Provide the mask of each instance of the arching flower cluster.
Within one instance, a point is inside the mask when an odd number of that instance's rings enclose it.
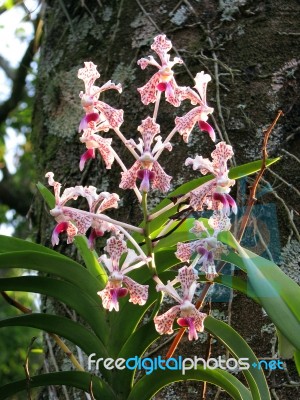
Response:
[[[115,193],[102,192],[97,195],[97,189],[92,186],[85,187],[78,186],[67,188],[60,194],[61,188],[61,184],[55,181],[53,172],[49,172],[45,175],[48,179],[48,184],[54,188],[55,202],[55,207],[49,212],[56,220],[57,224],[52,233],[52,245],[59,245],[59,234],[63,232],[67,232],[67,242],[72,243],[76,235],[85,235],[90,227],[89,243],[91,250],[94,246],[94,241],[97,236],[103,236],[105,232],[111,232],[118,236],[119,230],[115,224],[109,222],[102,213],[108,209],[118,208],[119,196]],[[71,200],[77,200],[79,196],[84,197],[87,201],[89,208],[89,212],[87,212],[66,206],[66,203]]]
[[[219,233],[230,229],[230,212],[237,212],[236,203],[229,193],[235,182],[229,176],[228,162],[233,156],[232,147],[223,142],[218,142],[211,155],[212,160],[198,156],[186,159],[185,166],[190,166],[204,174],[212,174],[213,178],[185,195],[185,199],[194,210],[199,211],[206,209],[214,211],[208,222],[209,230],[197,220],[191,232],[195,234],[195,240],[185,243],[178,243],[176,254],[177,258],[186,264],[194,257],[191,265],[186,265],[179,269],[177,277],[165,285],[156,274],[154,256],[148,257],[130,233],[133,230],[144,236],[146,244],[151,242],[147,230],[119,221],[114,220],[104,214],[107,210],[118,207],[119,195],[115,193],[102,192],[98,194],[94,186],[78,186],[67,188],[61,193],[61,184],[55,181],[53,172],[46,173],[49,185],[54,188],[55,206],[50,212],[57,222],[52,235],[52,245],[58,245],[60,233],[67,232],[67,242],[71,243],[76,235],[88,235],[90,249],[94,248],[96,238],[108,233],[104,254],[98,258],[108,272],[108,280],[105,288],[98,292],[105,309],[119,311],[119,299],[128,295],[132,304],[145,305],[148,295],[148,286],[136,282],[128,275],[132,270],[143,267],[149,267],[154,280],[157,284],[156,289],[170,295],[178,304],[171,308],[165,313],[154,318],[155,327],[160,334],[169,334],[173,332],[173,324],[176,317],[178,325],[188,329],[190,340],[196,339],[199,332],[203,331],[203,322],[206,314],[200,312],[192,302],[197,286],[198,273],[194,267],[200,265],[208,280],[213,280],[217,275],[215,263],[227,249],[218,239]],[[95,158],[97,151],[104,161],[106,168],[110,170],[115,160],[122,169],[119,188],[134,190],[139,201],[147,199],[147,195],[153,188],[165,193],[170,190],[172,177],[165,172],[164,167],[158,160],[164,150],[172,151],[172,139],[176,133],[187,143],[194,128],[207,132],[212,140],[216,140],[215,131],[208,122],[209,115],[214,111],[207,103],[206,90],[211,77],[203,71],[196,74],[194,87],[179,86],[176,81],[173,69],[175,65],[184,63],[178,56],[172,60],[169,53],[172,47],[171,41],[164,35],[158,35],[150,48],[155,52],[157,60],[151,55],[138,61],[138,65],[143,69],[154,67],[156,71],[145,85],[137,89],[144,105],[154,104],[153,115],[146,117],[137,128],[141,137],[136,141],[131,138],[126,138],[120,130],[124,117],[124,111],[111,106],[100,99],[101,93],[112,89],[122,93],[122,86],[109,81],[98,87],[94,84],[100,75],[94,62],[85,62],[84,67],[78,70],[78,78],[84,81],[85,90],[80,93],[81,103],[84,113],[79,125],[80,141],[85,144],[86,150],[81,157],[79,165],[81,172],[88,160]],[[178,108],[185,100],[189,101],[193,107],[186,114],[175,116],[173,130],[167,135],[163,135],[160,126],[157,122],[159,105],[163,96],[168,103]],[[135,159],[128,167],[113,148],[113,139],[101,135],[112,130],[121,140]],[[80,210],[65,204],[80,197],[86,198],[87,210]],[[148,222],[147,207],[143,209],[145,217],[144,224]],[[178,284],[181,286],[181,294],[173,287]],[[145,252],[151,255],[152,247]]]

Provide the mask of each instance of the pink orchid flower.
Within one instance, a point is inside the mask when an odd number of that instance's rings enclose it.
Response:
[[[54,176],[53,172],[49,172],[45,175],[48,179],[48,184],[54,188],[55,202],[55,209],[50,210],[50,214],[54,217],[57,222],[57,224],[52,234],[52,245],[59,245],[59,233],[66,232],[68,237],[67,242],[68,244],[73,242],[74,238],[77,234],[81,234],[85,235],[86,231],[91,225],[92,221],[91,217],[84,216],[76,211],[77,210],[72,211],[68,210],[67,212],[63,210],[64,205],[71,199],[76,200],[78,197],[83,195],[83,187],[81,186],[66,188],[60,196],[61,184],[58,182],[54,181]],[[75,225],[72,223],[75,222]]]
[[[93,129],[87,128],[84,132],[80,139],[80,141],[86,145],[87,150],[81,157],[79,167],[81,172],[84,168],[85,164],[89,159],[95,158],[96,154],[96,150],[98,150],[103,159],[107,169],[110,169],[114,160],[114,154],[113,150],[111,146],[112,140],[111,138],[103,138],[99,135],[97,135]]]
[[[148,296],[148,285],[143,285],[139,284],[127,276],[125,275],[132,270],[140,267],[141,263],[142,257],[137,255],[132,249],[128,249],[125,241],[116,237],[112,237],[107,240],[107,244],[105,248],[106,252],[110,255],[109,259],[105,254],[99,258],[99,261],[104,264],[109,272],[109,277],[108,282],[105,288],[97,293],[101,297],[104,309],[119,311],[119,299],[125,296],[129,293],[130,297],[129,302],[136,304],[143,305],[146,303]],[[120,259],[123,253],[128,253],[121,267],[120,266]]]
[[[135,187],[137,178],[142,179],[140,190],[146,192],[150,191],[150,182],[152,187],[165,192],[169,190],[172,177],[166,174],[158,162],[154,159],[154,155],[163,148],[167,148],[170,152],[172,148],[170,143],[162,144],[161,136],[157,136],[160,131],[160,127],[151,117],[147,117],[138,128],[143,138],[139,140],[139,144],[137,144],[132,140],[128,141],[128,145],[136,148],[141,154],[140,158],[138,159],[128,171],[120,173],[122,174],[121,182],[119,186],[123,189],[132,189]],[[156,143],[151,151],[151,149],[154,139]]]
[[[90,128],[107,131],[108,129],[113,128],[111,129],[119,128],[123,121],[123,110],[118,110],[101,101],[98,100],[100,93],[110,89],[114,89],[121,93],[122,89],[120,84],[116,85],[110,81],[106,82],[102,87],[94,86],[94,83],[100,76],[97,70],[97,66],[91,62],[85,62],[85,67],[78,70],[78,78],[83,80],[85,85],[85,92],[80,92],[81,103],[86,114],[84,118],[81,121],[79,127],[79,132],[86,129]]]
[[[101,236],[106,232],[119,233],[119,229],[111,223],[93,217],[93,214],[100,214],[107,209],[111,208],[115,208],[118,206],[119,196],[114,193],[103,192],[97,195],[97,189],[92,186],[86,187],[78,186],[66,188],[60,196],[61,184],[55,181],[53,172],[48,172],[46,175],[49,185],[54,187],[55,201],[55,208],[49,211],[54,218],[58,222],[52,234],[52,245],[59,245],[59,234],[63,232],[67,232],[67,244],[72,243],[76,235],[85,235],[88,229],[92,227],[89,242],[90,247],[93,248],[96,237]],[[79,196],[83,197],[88,201],[90,214],[83,214],[78,210],[71,208],[65,208],[66,203],[70,200],[76,200]]]
[[[119,197],[116,193],[102,192],[100,194],[93,197],[89,203],[90,208],[90,212],[96,214],[101,214],[108,209],[114,208],[118,208]],[[95,241],[97,237],[103,236],[105,232],[110,232],[114,234],[119,234],[119,229],[114,225],[106,221],[102,221],[94,218],[92,221],[91,228],[92,228],[88,239],[89,247],[90,249],[94,249],[95,245]]]
[[[201,156],[196,156],[195,159],[187,158],[185,164],[187,166],[192,165],[194,170],[199,170],[203,174],[212,173],[216,178],[196,189],[191,191],[190,196],[190,205],[196,210],[202,210],[204,204],[210,209],[217,210],[221,209],[224,215],[229,215],[231,211],[237,214],[237,206],[235,201],[229,194],[231,186],[236,182],[228,177],[229,171],[227,165],[227,161],[232,158],[233,154],[232,147],[224,142],[220,142],[216,146],[215,150],[211,153],[213,161],[206,159]]]
[[[194,87],[197,91],[197,92],[193,90],[188,87],[181,91],[181,99],[189,99],[193,105],[199,105],[188,112],[188,113],[181,117],[175,117],[175,125],[178,132],[182,135],[185,142],[188,142],[190,133],[198,121],[198,125],[201,131],[207,131],[214,142],[216,139],[214,130],[211,125],[207,122],[208,118],[208,115],[212,113],[214,109],[208,106],[206,100],[206,94],[207,84],[211,79],[210,75],[206,74],[202,71],[196,75],[195,80],[196,85]]]
[[[197,332],[202,332],[204,329],[203,321],[207,315],[198,311],[192,303],[192,301],[195,291],[198,286],[197,281],[198,276],[196,271],[189,267],[185,266],[181,268],[180,267],[178,275],[172,282],[168,281],[167,285],[163,285],[160,281],[157,286],[157,291],[162,291],[168,294],[176,300],[179,304],[171,308],[163,314],[154,318],[155,327],[159,334],[173,334],[173,325],[175,318],[179,315],[177,322],[180,326],[188,328],[189,340],[198,339],[198,335]],[[184,295],[181,298],[174,288],[175,283],[180,283]],[[156,281],[160,280],[157,277]]]
[[[193,254],[198,253],[197,265],[201,265],[201,271],[205,273],[207,279],[211,281],[218,276],[215,265],[214,260],[220,260],[223,253],[227,254],[228,252],[227,246],[223,245],[217,238],[218,233],[230,229],[231,225],[229,218],[223,215],[219,212],[215,211],[208,221],[209,225],[215,230],[211,236],[209,232],[204,226],[202,222],[196,221],[195,227],[189,230],[199,236],[203,233],[205,233],[206,237],[186,243],[178,242],[175,256],[183,262],[189,261]]]
[[[161,64],[156,61],[153,56],[149,56],[149,59],[143,58],[138,61],[138,65],[144,70],[149,64],[158,68],[158,72],[154,74],[146,84],[138,90],[141,95],[141,102],[146,105],[156,102],[158,92],[165,92],[166,100],[174,106],[177,107],[181,104],[181,100],[180,96],[181,90],[176,83],[172,69],[173,65],[184,63],[179,57],[175,57],[173,61],[170,61],[170,56],[168,53],[172,47],[171,41],[167,39],[165,35],[159,35],[154,38],[154,42],[151,46],[151,49],[154,50],[159,57]]]

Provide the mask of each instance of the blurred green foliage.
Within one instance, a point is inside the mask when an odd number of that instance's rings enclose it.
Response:
[[[38,330],[30,328],[18,327],[7,329],[1,329],[0,372],[0,382],[3,384],[19,379],[24,379],[25,375],[24,365],[27,353],[31,340],[34,336],[38,337],[33,344],[29,357],[29,364],[30,372],[35,374],[40,367],[43,361],[42,337]],[[38,298],[32,294],[20,292],[8,292],[7,294],[15,300],[29,308],[37,308],[37,302]],[[9,317],[21,315],[21,312],[7,303],[1,295],[0,300],[0,320]]]

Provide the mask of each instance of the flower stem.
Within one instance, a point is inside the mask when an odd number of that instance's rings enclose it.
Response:
[[[149,268],[151,272],[153,275],[157,275],[155,263],[154,259],[153,248],[152,242],[150,238],[149,225],[149,218],[147,204],[147,192],[143,192],[142,197],[142,207],[144,219],[144,230],[145,242],[147,250],[147,256],[151,258],[151,260],[149,263]]]
[[[163,145],[161,149],[156,153],[154,158],[156,161],[161,154],[164,149],[165,146],[164,145],[169,142],[174,135],[177,131],[177,129],[175,126],[172,131],[170,133],[166,138],[163,143]]]
[[[136,232],[143,234],[144,230],[141,228],[113,219],[103,214],[97,214],[82,210],[76,209],[69,207],[66,206],[62,208],[62,212],[70,210],[71,211],[75,210],[77,214],[78,213],[88,216],[94,219],[100,219],[100,220],[108,222],[116,226],[125,228],[128,230]]]
[[[146,263],[147,257],[144,252],[135,240],[125,229],[120,226],[119,227],[120,230],[128,240],[132,243],[139,253],[143,258],[145,261]]]
[[[132,147],[128,146],[127,142],[128,142],[124,135],[122,133],[118,128],[115,128],[114,130],[117,135],[124,144],[128,149],[137,161],[139,158],[139,156],[138,155]]]
[[[161,96],[161,91],[158,91],[157,95],[156,100],[153,116],[153,119],[155,123],[156,121],[156,120],[158,112]]]

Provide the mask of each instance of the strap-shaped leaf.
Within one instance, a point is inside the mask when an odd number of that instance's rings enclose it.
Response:
[[[110,357],[107,347],[103,345],[99,339],[89,330],[78,323],[64,317],[46,314],[34,313],[36,314],[29,314],[5,319],[0,321],[0,328],[12,326],[25,326],[39,329],[48,332],[54,333],[69,340],[74,344],[78,346],[88,355],[96,353],[95,358],[105,357],[104,358]],[[110,375],[110,371],[104,369],[100,363],[101,373],[108,379]]]
[[[40,182],[38,182],[37,187],[44,199],[48,205],[50,209],[53,209],[55,206],[55,198],[53,194]]]
[[[205,318],[204,323],[205,329],[224,344],[232,355],[236,358],[248,358],[249,360],[250,368],[243,370],[246,379],[252,394],[254,400],[266,400],[270,399],[270,396],[267,384],[263,371],[260,369],[253,367],[252,364],[258,365],[258,360],[250,347],[242,337],[231,327],[225,323],[209,316]]]
[[[93,393],[96,399],[111,400],[116,400],[116,396],[110,386],[103,380],[86,372],[74,371],[66,371],[64,372],[49,373],[31,377],[30,382],[30,388],[43,387],[51,385],[64,385],[81,389],[85,392],[90,393],[90,384],[92,379],[92,387]],[[10,398],[19,392],[27,389],[28,382],[24,379],[0,387],[0,400],[2,400]]]
[[[300,350],[296,350],[294,354],[294,360],[297,370],[299,376],[300,378]]]
[[[96,335],[100,338],[102,342],[105,342],[108,336],[108,327],[104,317],[103,308],[90,297],[89,294],[78,287],[68,282],[49,277],[29,276],[21,276],[23,277],[11,278],[4,278],[0,279],[0,290],[5,291],[9,290],[39,293],[55,298],[60,301],[61,301],[76,311],[91,327]]]
[[[164,387],[174,382],[188,380],[205,381],[223,388],[234,400],[253,400],[253,399],[249,391],[236,377],[225,371],[218,369],[205,369],[199,366],[196,370],[187,370],[183,376],[182,371],[169,370],[161,371],[157,370],[148,375],[145,376],[136,383],[127,399],[128,400],[149,400],[160,390]]]
[[[102,266],[98,261],[97,253],[89,249],[86,237],[84,236],[77,236],[74,238],[74,242],[84,262],[86,267],[91,274],[98,279],[102,288],[104,288],[108,278],[105,270]]]
[[[235,257],[235,264],[242,268],[247,270],[247,274],[249,287],[252,289],[256,296],[257,300],[263,307],[273,322],[289,342],[298,350],[300,350],[300,337],[299,333],[300,319],[300,287],[279,268],[276,264],[257,255],[241,247],[232,235],[232,240],[241,257]]]
[[[90,274],[87,269],[69,258],[58,255],[52,255],[44,252],[28,251],[21,251],[17,252],[5,253],[0,254],[0,268],[20,268],[39,271],[55,275],[72,283],[88,293],[100,306],[102,303],[97,293],[101,288],[100,284],[95,277]]]
[[[20,239],[13,237],[2,235],[0,235],[0,254],[3,253],[7,253],[17,251],[35,251],[43,253],[47,253],[51,255],[61,256],[62,257],[66,258],[68,257],[64,256],[57,252],[44,246],[28,241]]]
[[[141,357],[152,343],[160,337],[158,333],[155,329],[153,321],[151,321],[137,329],[128,339],[122,348],[119,354],[118,353],[118,358],[122,358],[126,359],[137,356],[137,357]],[[118,391],[122,390],[126,394],[128,395],[133,384],[133,380],[136,372],[137,371],[129,369],[124,369],[126,370],[119,371],[115,386]]]

